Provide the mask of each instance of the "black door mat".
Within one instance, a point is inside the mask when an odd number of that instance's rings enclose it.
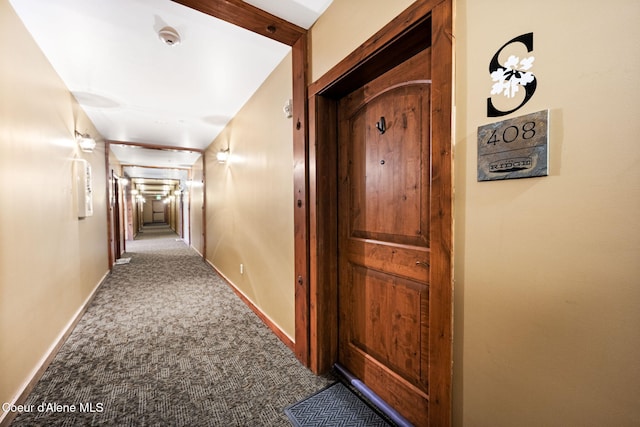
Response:
[[[356,427],[387,427],[392,426],[372,408],[342,383],[336,382],[314,394],[286,408],[284,412],[289,418],[294,427],[312,427],[319,426],[326,427],[330,426],[341,427],[345,426]]]

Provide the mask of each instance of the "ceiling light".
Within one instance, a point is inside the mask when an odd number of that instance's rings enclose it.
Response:
[[[181,40],[180,36],[177,31],[173,28],[168,26],[159,30],[158,34],[160,39],[167,45],[172,46],[179,44]]]

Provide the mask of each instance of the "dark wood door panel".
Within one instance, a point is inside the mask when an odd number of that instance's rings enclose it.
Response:
[[[398,86],[371,99],[352,116],[348,118],[351,143],[346,154],[349,159],[347,177],[351,195],[350,206],[352,212],[350,229],[353,237],[391,241],[404,244],[428,246],[429,220],[429,148],[428,141],[429,129],[428,125],[429,85],[410,84],[406,86]],[[379,130],[373,125],[384,121],[384,131]]]
[[[350,262],[376,270],[383,271],[392,271],[397,276],[415,280],[424,283],[428,283],[429,271],[430,252],[428,248],[409,245],[398,244],[357,238],[352,238],[347,242],[345,256],[348,256]]]
[[[390,369],[359,349],[355,348],[353,350],[341,356],[341,361],[354,375],[360,379],[379,396],[396,410],[411,421],[416,426],[428,426],[429,414],[429,397],[423,388],[415,386]]]
[[[418,357],[423,352],[429,352],[423,346],[424,340],[428,338],[428,287],[422,283],[357,265],[350,265],[350,278],[345,295],[349,300],[342,306],[349,307],[351,322],[348,326],[349,344],[367,354],[380,363],[388,367],[407,381],[419,387],[427,387],[427,366],[421,366],[425,360]],[[346,350],[353,351],[353,347]]]

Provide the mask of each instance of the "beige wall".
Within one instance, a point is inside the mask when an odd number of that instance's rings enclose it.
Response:
[[[456,155],[455,312],[455,405],[457,426],[640,426],[640,147],[638,143],[640,102],[638,41],[640,37],[640,3],[635,0],[581,1],[578,11],[573,3],[544,0],[535,2],[494,0],[483,1],[457,0]],[[550,108],[550,177],[498,182],[476,182],[477,148],[477,126],[500,120],[487,118],[484,106],[492,85],[488,70],[490,58],[508,40],[526,32],[534,32],[534,71],[538,80],[538,90],[527,105],[507,118]]]
[[[310,30],[310,67],[311,81],[315,81],[389,22],[412,4],[415,0],[395,0],[391,1],[377,0],[334,0],[331,4]]]
[[[126,236],[128,240],[133,240],[136,236],[138,234],[140,221],[139,212],[139,204],[135,198],[135,195],[131,195],[130,191],[132,187],[131,184],[128,189],[128,193],[126,196],[128,200],[127,204],[128,203],[131,208],[131,219],[130,223],[132,224],[131,231],[130,235]]]
[[[150,196],[147,201],[144,204],[142,210],[143,208],[143,223],[152,223],[153,221],[153,200]]]
[[[517,2],[456,0],[457,15],[455,21],[457,51],[455,137],[455,260],[454,423],[458,426],[489,426],[636,425],[640,424],[640,256],[640,151],[637,141],[640,90],[635,74],[640,65],[637,53],[639,2],[622,0],[613,3],[581,2],[579,16],[570,2]],[[498,182],[476,183],[477,127],[497,120],[486,118],[486,102],[492,83],[487,71],[492,55],[512,37],[534,31],[535,70],[539,87],[531,102],[511,117],[550,108],[550,177]],[[314,81],[412,2],[336,0],[311,30],[312,74]]]
[[[192,174],[191,178],[192,184],[188,189],[190,202],[190,219],[191,229],[191,246],[202,255],[204,250],[203,227],[203,207],[204,199],[203,176],[203,161],[201,156],[195,163],[192,169]]]
[[[99,140],[95,153],[90,154],[80,153],[74,140],[74,128],[98,138],[98,134],[32,39],[6,0],[0,0],[0,50],[2,56],[0,71],[0,181],[4,183],[0,213],[0,403],[12,402],[39,366],[42,360],[107,271],[107,246],[104,144]],[[92,164],[94,216],[81,220],[77,219],[75,188],[72,182],[72,162],[79,157],[88,160]]]
[[[292,70],[291,54],[289,54],[209,148],[206,154],[207,228],[207,258],[223,274],[287,335],[294,336],[293,200],[293,181],[292,120],[285,117],[282,110],[286,100],[292,97]],[[218,164],[215,154],[219,149],[230,147],[231,158],[227,164]],[[240,274],[240,264],[244,264],[244,274]]]
[[[184,186],[182,197],[183,202],[182,219],[183,217],[182,230],[183,240],[189,245],[191,244],[190,235],[190,226],[191,228],[190,221],[191,223],[190,216],[190,209],[189,204],[190,206],[189,198],[190,194],[188,189]]]

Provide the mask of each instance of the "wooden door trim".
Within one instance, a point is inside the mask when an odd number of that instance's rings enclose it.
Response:
[[[452,110],[453,102],[453,63],[452,0],[418,0],[411,6],[324,75],[309,86],[308,200],[309,204],[308,224],[309,236],[309,282],[296,295],[296,320],[303,319],[308,323],[309,367],[316,373],[328,371],[337,359],[337,245],[337,156],[336,101],[342,96],[428,46],[432,49],[431,132],[432,156],[440,164],[432,172],[432,195],[431,222],[442,224],[439,228],[431,230],[432,254],[430,300],[433,304],[430,314],[430,326],[438,332],[431,335],[429,363],[432,368],[430,391],[430,418],[445,426],[450,425],[451,421],[453,246]],[[302,256],[296,248],[296,259]]]
[[[109,156],[110,150],[109,141],[105,141],[105,152],[104,154],[105,170],[106,209],[107,229],[108,265],[109,270],[111,270],[115,264],[111,238],[112,222],[111,216],[110,191],[110,185],[111,181],[110,174],[110,161]]]
[[[430,328],[437,328],[437,333],[430,335],[429,365],[437,367],[430,374],[430,419],[438,420],[438,425],[451,425],[451,419],[453,322],[453,140],[453,47],[453,10],[449,0],[445,4],[441,4],[433,11],[432,22],[433,39],[432,48],[432,78],[434,83],[432,91],[432,163],[439,165],[432,168],[432,189],[431,224],[438,223],[440,227],[431,228],[431,261],[430,268],[432,285],[430,287]],[[434,278],[438,280],[438,286],[433,286]]]
[[[407,56],[406,50],[411,45],[415,45],[419,36],[425,35],[410,31],[428,18],[436,7],[447,6],[451,9],[451,0],[416,0],[412,5],[390,22],[317,80],[309,85],[309,97],[319,94],[330,94],[344,90],[341,84],[348,83],[350,79],[363,78],[359,73],[364,73],[364,67],[372,68],[369,73],[383,74],[375,65],[377,56],[386,55],[396,64],[407,58],[398,59],[398,57]],[[399,46],[395,43],[404,36],[413,38],[403,39],[406,46]],[[409,52],[408,56],[411,56],[418,51]],[[450,39],[452,31],[447,31]]]
[[[308,196],[309,174],[308,154],[309,150],[309,129],[307,95],[308,69],[308,39],[305,32],[292,46],[292,75],[293,123],[293,156],[294,208],[294,265],[295,337],[295,355],[304,365],[309,366],[310,345],[309,324],[309,309],[310,305],[308,289],[310,269],[309,222],[309,203]]]

